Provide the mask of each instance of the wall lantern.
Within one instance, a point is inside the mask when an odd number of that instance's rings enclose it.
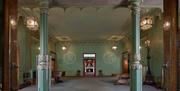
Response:
[[[164,30],[168,30],[169,29],[171,25],[169,21],[164,22],[164,26],[163,24]]]
[[[66,46],[62,46],[62,50],[66,50],[68,48]]]
[[[11,26],[15,27],[16,25],[16,23],[15,19],[12,18],[10,21]]]
[[[10,19],[9,23],[10,21],[10,27],[13,29],[15,29],[17,25],[17,22],[16,18],[11,16]]]
[[[63,43],[62,41],[62,45],[61,49],[64,51],[68,49],[70,45],[70,42],[68,41],[64,41]]]
[[[113,45],[115,46],[112,46],[113,51],[114,50],[117,50],[117,46]]]

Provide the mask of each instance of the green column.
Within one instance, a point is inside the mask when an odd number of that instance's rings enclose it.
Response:
[[[50,89],[50,77],[51,79],[50,75],[51,71],[50,73],[50,63],[48,53],[48,26],[47,28],[48,24],[48,0],[40,0],[40,25],[39,23],[40,27],[40,53],[38,57],[38,67],[37,65],[38,72],[38,91],[49,91]]]
[[[140,63],[141,58],[140,57],[140,6],[139,8],[141,1],[142,0],[132,0],[130,1],[132,13],[132,24],[133,28],[132,26],[133,30],[132,28],[133,32],[132,30],[133,34],[132,38],[133,40],[133,61],[131,63],[131,75],[130,90],[133,91],[142,91],[142,65]]]

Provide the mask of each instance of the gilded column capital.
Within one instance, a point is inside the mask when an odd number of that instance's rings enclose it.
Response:
[[[140,5],[142,2],[142,0],[129,0],[129,8],[136,13],[139,14],[140,10]]]
[[[42,7],[49,7],[49,0],[39,0],[39,6]]]
[[[41,12],[41,13],[45,13],[48,14],[49,2],[49,0],[40,0],[39,5]]]
[[[140,4],[144,1],[142,0],[129,0],[129,4],[135,6],[140,6]]]

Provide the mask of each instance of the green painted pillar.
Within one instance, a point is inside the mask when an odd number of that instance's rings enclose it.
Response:
[[[48,24],[48,8],[49,4],[48,0],[40,0],[40,25],[39,23],[40,27],[40,53],[38,57],[38,62],[37,66],[38,74],[38,91],[49,91],[50,89],[50,85],[51,81],[50,80],[51,77],[50,72],[51,74],[50,67],[50,63],[49,59],[50,59],[48,55],[48,26],[47,28]]]
[[[131,8],[132,12],[132,26],[133,30],[132,28],[133,32],[132,30],[133,34],[132,38],[133,40],[133,61],[131,63],[131,73],[130,77],[131,75],[130,90],[133,91],[142,91],[142,65],[140,63],[141,58],[140,55],[140,6],[141,0],[131,0],[130,3]]]

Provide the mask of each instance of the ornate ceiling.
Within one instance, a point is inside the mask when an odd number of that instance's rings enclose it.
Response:
[[[51,8],[52,7],[57,7],[55,6],[61,7],[65,7],[78,6],[82,7],[93,6],[109,6],[107,5],[111,6],[120,5],[122,6],[127,5],[129,0],[49,0]],[[162,7],[163,3],[163,0],[141,0],[143,1],[142,6],[158,7]],[[37,7],[40,0],[19,0],[19,4],[20,6],[33,7]]]
[[[93,42],[93,41],[97,42],[102,41],[106,41],[112,37],[112,36],[116,36],[121,39],[125,36],[131,36],[131,14],[130,9],[126,8],[128,0],[50,0],[50,5],[48,21],[48,28],[50,36],[60,41],[73,41],[86,42],[88,41]],[[19,16],[34,16],[39,18],[39,13],[40,11],[38,7],[38,0],[19,0]],[[142,12],[147,13],[154,12],[154,8],[157,7],[161,7],[162,9],[162,0],[145,0],[145,2],[143,2],[142,7],[149,7],[142,10],[144,11]]]

